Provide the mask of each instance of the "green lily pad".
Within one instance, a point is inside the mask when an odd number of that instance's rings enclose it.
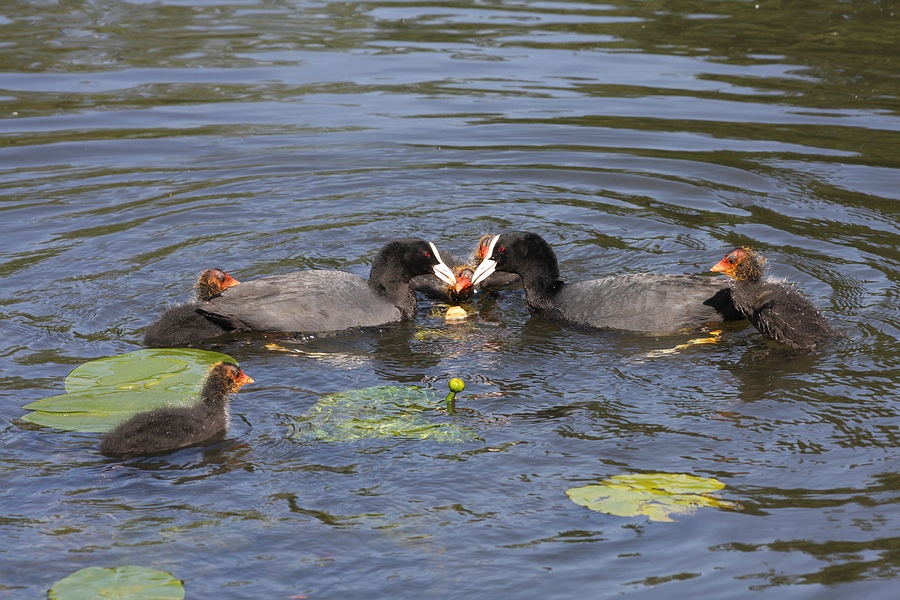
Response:
[[[222,361],[236,362],[232,357],[221,353],[189,349],[145,349],[88,362],[74,369],[66,379],[65,386],[67,393],[46,398],[27,404],[22,408],[33,411],[21,417],[24,421],[68,431],[99,432],[108,431],[135,413],[166,406],[190,405],[197,402],[208,370],[212,365]]]
[[[651,473],[651,474],[617,475],[597,484],[568,489],[566,493],[573,502],[592,510],[618,516],[646,516],[655,521],[673,521],[670,515],[692,515],[699,507],[740,508],[738,504],[719,499],[711,494],[724,488],[725,484],[714,478],[706,478],[684,474]]]
[[[289,438],[301,441],[351,442],[367,439],[390,438],[426,439],[444,442],[462,442],[480,439],[470,430],[440,418],[448,418],[434,410],[444,401],[433,392],[418,387],[378,386],[332,394],[323,398],[302,416],[294,420]]]
[[[185,595],[183,583],[168,573],[139,566],[121,566],[113,568],[90,567],[82,569],[55,583],[49,591],[49,599],[54,600],[93,600],[97,598],[103,598],[139,600],[174,600],[183,599]]]

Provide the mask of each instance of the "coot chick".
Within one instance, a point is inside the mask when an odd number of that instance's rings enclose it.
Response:
[[[414,276],[432,273],[450,285],[456,284],[454,272],[442,261],[435,244],[416,238],[408,238],[389,242],[375,256],[368,281],[350,273],[328,270],[301,271],[245,282],[200,305],[199,310],[210,319],[227,328],[238,331],[259,331],[305,333],[333,332],[356,328],[378,326],[412,319],[416,312],[416,299],[408,283]]]
[[[474,267],[465,264],[452,257],[443,259],[453,272],[455,277],[456,283],[452,285],[433,274],[418,275],[409,281],[411,291],[421,293],[428,298],[449,303],[457,303],[465,301],[471,298],[475,291],[471,281],[474,271]]]
[[[735,306],[764,336],[782,343],[793,349],[813,350],[820,343],[840,335],[827,321],[820,311],[790,283],[769,278],[763,275],[765,258],[748,248],[738,248],[725,255],[723,259],[710,269],[715,272],[724,273],[733,279],[732,298]]]
[[[207,269],[202,272],[194,286],[196,296],[199,301],[207,301],[223,292],[224,290],[241,283],[224,271],[219,269]]]
[[[105,435],[100,443],[100,453],[110,456],[126,456],[145,455],[170,451],[199,443],[228,428],[230,394],[236,392],[244,385],[254,381],[237,366],[230,363],[220,362],[212,367],[205,382],[200,403],[192,406],[167,407],[136,414]]]
[[[216,297],[223,291],[240,283],[223,270],[217,269],[205,269],[194,286],[195,298],[190,302],[169,308],[148,327],[144,337],[144,345],[151,347],[176,347],[194,344],[200,341],[226,333],[228,329],[210,320],[197,310],[198,304]]]
[[[516,289],[521,287],[521,281],[518,275],[511,273],[495,272],[477,285],[473,285],[472,280],[476,266],[483,261],[488,244],[494,236],[486,233],[480,240],[475,249],[467,260],[460,260],[450,255],[446,256],[445,261],[454,272],[457,281],[455,285],[448,285],[432,274],[415,277],[410,283],[413,291],[421,293],[429,298],[449,303],[458,303],[468,300],[478,291],[493,291],[505,289]]]
[[[477,284],[496,271],[515,273],[521,277],[529,310],[535,316],[588,328],[657,332],[664,332],[701,326],[708,323],[742,318],[731,303],[729,286],[703,276],[636,273],[570,283],[560,281],[557,257],[547,242],[537,234],[526,232],[514,232],[493,237],[489,244],[486,258],[475,271],[473,282]]]

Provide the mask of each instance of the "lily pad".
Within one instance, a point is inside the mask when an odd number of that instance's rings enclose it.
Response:
[[[592,510],[618,516],[646,516],[655,521],[673,522],[671,515],[692,515],[699,507],[740,508],[738,504],[719,499],[711,494],[724,488],[725,484],[714,478],[706,478],[684,474],[650,473],[652,474],[621,475],[615,476],[596,484],[568,489],[566,493],[573,502]]]
[[[378,386],[332,394],[323,398],[307,412],[293,422],[289,438],[301,441],[352,442],[367,439],[391,438],[426,439],[444,442],[462,442],[480,439],[473,432],[452,422],[440,421],[440,417],[447,417],[434,410],[444,401],[433,392],[418,387]]]
[[[197,402],[208,370],[212,365],[222,361],[236,362],[232,357],[221,353],[189,349],[145,349],[88,362],[74,369],[66,379],[65,386],[67,393],[42,399],[25,405],[24,409],[32,411],[21,418],[32,423],[69,431],[98,432],[108,431],[135,413],[162,407],[190,405]]]
[[[183,599],[185,595],[183,583],[168,573],[139,566],[121,566],[113,568],[90,567],[82,569],[55,583],[49,591],[49,599],[54,600],[92,600],[98,598],[117,598],[135,600],[176,600]]]

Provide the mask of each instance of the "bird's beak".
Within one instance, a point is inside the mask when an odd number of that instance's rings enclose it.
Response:
[[[490,258],[494,254],[494,249],[500,236],[498,235],[493,237],[484,254],[485,258],[478,266],[473,275],[472,280],[472,284],[473,286],[479,283],[495,272],[497,264],[496,261]]]
[[[472,269],[467,266],[454,275],[456,275],[457,282],[453,289],[458,294],[473,288],[471,279],[474,273]]]
[[[240,284],[240,282],[226,273],[225,278],[222,284],[224,289]]]
[[[439,262],[433,266],[433,271],[435,275],[446,283],[454,287],[457,283],[455,275],[452,270],[442,261],[438,250],[433,243],[429,242],[429,246],[431,247],[434,258]]]
[[[244,385],[254,383],[254,379],[245,374],[241,369],[236,381],[237,388]]]
[[[727,273],[730,266],[726,264],[726,258],[724,258],[718,263],[712,267],[711,267],[710,271],[715,272],[723,273]]]

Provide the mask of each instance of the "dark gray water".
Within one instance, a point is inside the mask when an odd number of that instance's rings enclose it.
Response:
[[[898,6],[895,2],[493,2],[112,1],[8,2],[0,9],[0,412],[0,589],[11,597],[42,597],[53,583],[81,567],[135,564],[168,571],[185,582],[188,597],[280,598],[643,597],[895,598],[900,567],[900,400],[898,396],[900,161]],[[774,274],[795,280],[847,335],[816,354],[789,355],[743,324],[726,326],[719,343],[670,350],[697,335],[651,336],[581,331],[529,318],[520,291],[477,300],[466,324],[446,324],[425,302],[415,323],[336,339],[282,340],[279,352],[261,338],[222,340],[206,347],[233,355],[257,382],[236,396],[227,441],[159,457],[115,462],[97,454],[97,434],[66,433],[24,424],[22,405],[63,391],[65,375],[83,362],[140,348],[142,330],[165,304],[183,300],[202,267],[221,266],[242,280],[304,268],[339,268],[364,276],[376,250],[391,237],[418,235],[463,256],[484,232],[535,230],[554,244],[567,280],[627,272],[703,273],[735,245],[749,244],[767,253]],[[426,384],[442,391],[453,375],[468,381],[459,403],[478,412],[455,417],[484,440],[460,444],[395,439],[347,444],[290,441],[288,423],[328,393],[376,385]],[[564,490],[621,474],[658,472],[717,477],[740,510],[703,509],[672,524],[596,513],[570,502]]]

